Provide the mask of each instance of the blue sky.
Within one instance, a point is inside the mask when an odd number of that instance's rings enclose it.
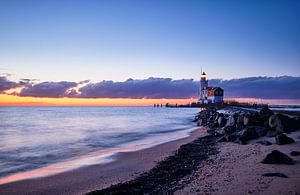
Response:
[[[203,1],[152,1],[109,0],[105,1],[62,1],[0,0],[0,73],[10,73],[17,78],[39,79],[43,81],[79,81],[87,79],[94,81],[108,80],[123,81],[129,78],[142,79],[150,77],[168,77],[176,79],[189,78],[198,79],[202,65],[211,78],[222,78],[227,79],[254,76],[279,76],[283,75],[300,76],[300,1],[219,1],[215,0]]]

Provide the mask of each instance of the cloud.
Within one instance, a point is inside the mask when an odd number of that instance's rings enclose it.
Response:
[[[169,78],[149,78],[144,80],[138,80],[128,79],[127,81],[123,82],[104,81],[97,83],[91,83],[79,89],[80,94],[79,97],[101,98],[105,97],[110,98],[189,98],[198,96],[198,92],[199,82],[191,79],[173,80]],[[209,80],[209,86],[219,86],[224,89],[226,98],[254,98],[277,99],[296,99],[300,98],[300,77],[280,76],[282,77],[252,77],[228,80],[216,79]]]
[[[258,98],[273,99],[300,99],[300,77],[282,76],[280,77],[252,77],[236,79],[226,80],[215,79],[210,81],[210,84],[222,87],[225,91],[225,96],[230,98],[233,97],[237,98],[240,97]]]
[[[5,93],[6,90],[12,89],[16,88],[20,86],[20,83],[15,82],[11,81],[8,80],[6,76],[0,76],[0,94],[3,93]]]
[[[169,78],[151,78],[146,79],[142,80],[138,80],[128,79],[127,81],[123,82],[104,81],[97,83],[91,83],[84,86],[79,89],[80,97],[87,98],[150,98],[156,99],[159,98],[185,98],[196,97],[198,89],[198,84],[191,79],[173,80]]]
[[[78,83],[74,82],[70,82],[62,81],[60,82],[44,82],[28,86],[21,90],[19,96],[41,97],[47,97],[56,98],[65,97],[69,96],[68,90],[73,87],[76,87]]]
[[[44,82],[33,84],[35,80],[27,79],[22,79],[18,82],[9,81],[6,76],[0,76],[0,93],[5,93],[5,90],[11,89],[19,87],[23,87],[22,91],[13,93],[15,95],[21,96],[42,97],[50,97],[54,98],[65,97],[88,98],[146,98],[150,99],[169,98],[197,98],[198,94],[199,82],[192,79],[188,79],[174,80],[170,78],[155,78],[151,77],[147,79],[135,80],[137,79],[129,79],[123,82],[103,81],[96,83],[92,83],[88,80],[77,82],[68,82],[64,81],[58,82]],[[252,77],[226,80],[218,79],[213,79],[209,80],[209,86],[221,86],[224,90],[225,98],[252,98],[275,99],[300,99],[300,77],[282,76],[280,77]]]
[[[90,82],[90,80],[84,80],[82,81],[81,81],[77,84],[85,84]]]

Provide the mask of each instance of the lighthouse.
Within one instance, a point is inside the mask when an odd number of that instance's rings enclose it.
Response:
[[[204,94],[204,90],[207,86],[208,88],[208,83],[207,76],[205,72],[202,72],[200,81],[199,94],[199,102],[202,103],[203,103],[204,99],[205,100]]]
[[[208,81],[207,76],[205,72],[202,72],[200,81],[199,92],[199,103],[202,104],[221,103],[223,102],[224,91],[222,88],[214,86],[208,86]]]

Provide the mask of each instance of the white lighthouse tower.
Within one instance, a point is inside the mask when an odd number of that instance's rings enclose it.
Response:
[[[200,81],[199,94],[199,101],[200,103],[204,103],[205,97],[204,92],[204,88],[207,88],[208,87],[208,83],[207,76],[205,72],[202,72]]]

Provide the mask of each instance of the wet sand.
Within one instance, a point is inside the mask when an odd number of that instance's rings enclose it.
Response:
[[[0,185],[0,194],[77,194],[81,194],[96,190],[105,188],[110,186],[110,185],[128,181],[134,179],[142,173],[147,171],[154,167],[158,162],[175,153],[176,150],[183,144],[189,143],[197,138],[207,135],[206,128],[200,128],[192,132],[189,137],[184,138],[162,144],[146,149],[134,152],[116,154],[116,160],[110,163],[106,164],[89,166],[51,176],[40,178],[30,179],[4,184]]]

